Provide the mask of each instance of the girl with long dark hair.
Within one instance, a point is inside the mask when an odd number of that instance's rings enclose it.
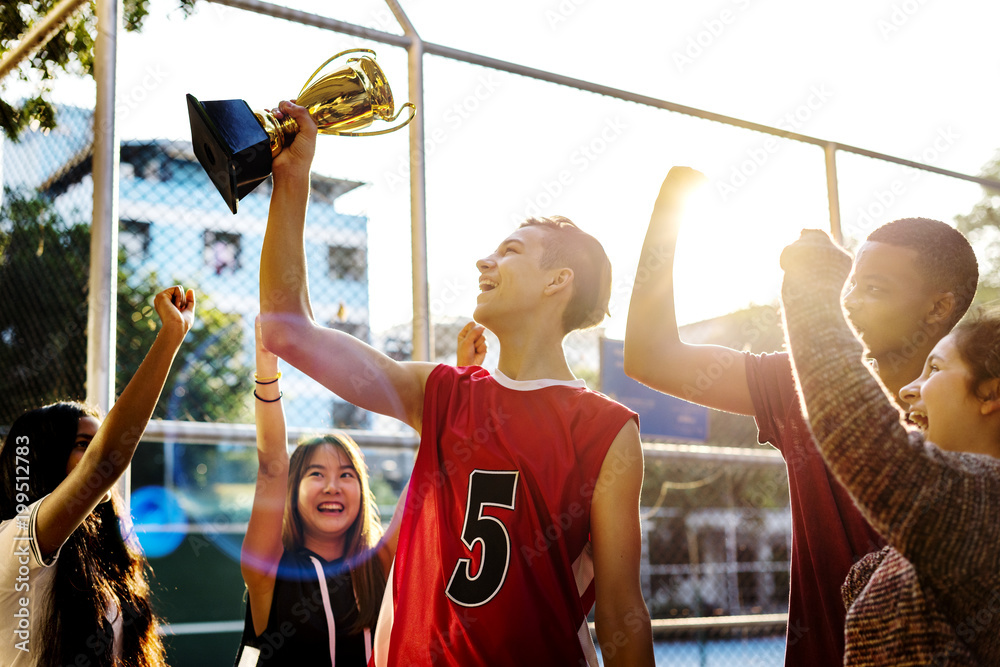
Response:
[[[97,667],[143,667],[164,665],[164,649],[156,632],[157,620],[151,608],[144,558],[125,543],[119,518],[119,502],[114,486],[129,464],[156,403],[177,350],[193,322],[195,294],[176,285],[157,294],[153,303],[162,325],[146,357],[102,423],[97,409],[75,402],[57,403],[26,412],[13,423],[0,450],[0,612],[5,630],[0,645],[0,665],[13,666],[89,665]]]
[[[348,435],[340,433],[315,438],[299,444],[289,459],[276,356],[263,347],[258,318],[255,385],[257,440],[259,466],[252,512],[241,554],[241,570],[248,589],[246,623],[241,650],[237,657],[238,667],[293,664],[366,666],[371,653],[373,632],[395,548],[394,539],[383,539],[377,506],[368,482],[368,472],[359,448]]]

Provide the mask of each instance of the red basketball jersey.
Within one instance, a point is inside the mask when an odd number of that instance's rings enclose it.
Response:
[[[393,570],[378,625],[376,664],[397,666],[426,665],[587,665],[595,656],[585,619],[593,603],[593,570],[589,555],[590,505],[603,460],[616,435],[636,414],[611,399],[587,389],[582,380],[517,382],[474,366],[459,369],[441,364],[431,374],[426,384],[421,443],[410,481]]]

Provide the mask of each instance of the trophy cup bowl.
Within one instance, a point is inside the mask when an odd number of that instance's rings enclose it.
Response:
[[[194,153],[233,213],[237,212],[238,202],[271,174],[272,159],[293,141],[300,127],[292,117],[278,118],[268,111],[254,111],[242,100],[200,101],[188,93],[187,98]],[[306,108],[316,123],[320,134],[347,136],[373,136],[395,131],[408,124],[414,118],[415,106],[407,101],[395,115],[393,97],[386,77],[374,59],[374,50],[358,48],[338,53],[322,64],[305,83],[295,102]],[[405,108],[410,110],[409,117],[399,125],[375,131],[360,132],[377,120],[394,122]],[[344,66],[317,78],[318,74],[331,62],[350,53],[371,54],[349,58]]]

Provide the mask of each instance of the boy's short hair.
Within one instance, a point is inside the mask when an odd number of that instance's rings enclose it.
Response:
[[[543,255],[541,261],[543,268],[568,267],[573,271],[572,295],[563,314],[563,327],[565,332],[593,327],[600,323],[608,313],[611,288],[611,265],[603,247],[597,239],[581,230],[568,218],[560,216],[528,218],[520,227],[537,226],[545,229]]]
[[[944,222],[926,218],[903,218],[884,224],[869,234],[867,241],[917,250],[921,271],[931,289],[952,293],[955,298],[955,307],[950,319],[946,324],[950,328],[961,319],[968,309],[975,295],[979,277],[978,264],[974,251],[963,234]]]

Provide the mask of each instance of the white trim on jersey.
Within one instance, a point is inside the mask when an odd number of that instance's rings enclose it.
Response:
[[[598,658],[595,645],[586,619],[585,618],[578,631],[578,637],[589,667],[599,667],[600,664]]]
[[[592,557],[592,543],[588,542],[573,564],[573,570],[578,589],[578,593],[581,597],[594,580],[594,565]],[[580,644],[588,664],[592,667],[598,667],[599,663],[595,645],[585,616],[578,631]]]
[[[594,580],[594,565],[592,557],[592,543],[588,541],[583,550],[574,562],[572,567],[577,585],[578,589],[578,593],[581,597]]]
[[[535,380],[521,381],[512,379],[502,373],[499,369],[496,369],[490,374],[498,383],[506,388],[518,391],[531,391],[556,386],[564,386],[574,388],[586,389],[587,387],[585,380],[581,379],[570,380],[540,379]]]
[[[376,626],[374,646],[375,667],[387,667],[390,637],[394,618],[394,596],[393,592],[394,570],[394,560],[387,576],[387,582]]]

